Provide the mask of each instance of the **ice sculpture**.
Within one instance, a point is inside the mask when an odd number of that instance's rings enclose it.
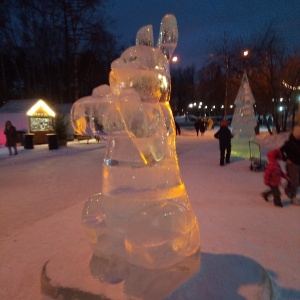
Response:
[[[146,26],[139,30],[136,39],[136,45],[126,49],[119,59],[112,62],[109,76],[110,86],[104,85],[94,89],[92,95],[76,100],[71,111],[71,122],[77,133],[101,135],[107,140],[106,151],[103,168],[101,192],[90,197],[86,203],[82,215],[82,222],[95,256],[109,259],[114,258],[148,269],[168,268],[193,255],[199,256],[200,242],[199,226],[180,175],[176,152],[174,123],[169,104],[170,92],[170,81],[169,58],[164,54],[167,48],[170,54],[176,47],[178,36],[176,20],[173,15],[167,15],[163,18],[158,46],[153,48],[152,26]]]
[[[256,122],[254,110],[254,106],[255,102],[248,80],[246,72],[244,72],[240,88],[237,95],[234,103],[235,105],[235,109],[231,125],[232,127],[232,132],[234,136],[232,140],[232,155],[238,157],[249,158],[249,140],[253,140],[255,137],[255,130]]]

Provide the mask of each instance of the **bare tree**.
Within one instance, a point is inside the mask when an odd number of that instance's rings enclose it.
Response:
[[[195,97],[195,70],[194,66],[190,66],[183,69],[181,68],[172,71],[171,82],[172,86],[171,97],[171,102],[172,104],[172,99],[177,98],[177,112],[181,113],[183,112],[187,112],[188,104],[193,101],[194,101]],[[173,112],[175,110],[173,106]]]
[[[287,111],[291,116],[291,127],[294,128],[295,117],[297,106],[297,99],[300,95],[300,58],[299,54],[294,56],[289,56],[286,63],[283,68],[281,77],[282,81],[281,83],[283,87],[283,96],[287,101]],[[284,125],[286,129],[287,126],[287,121],[288,113],[285,116],[285,120]],[[300,114],[299,110],[297,114]]]
[[[59,0],[48,1],[28,0],[3,0],[6,4],[6,13],[8,20],[0,31],[6,38],[3,45],[6,54],[3,65],[6,79],[0,79],[10,86],[11,95],[19,97],[46,97],[56,102],[72,102],[87,91],[88,80],[101,84],[108,82],[108,76],[104,77],[99,70],[106,74],[108,73],[111,60],[117,57],[119,50],[115,37],[108,30],[109,21],[105,16],[104,0],[87,0],[83,1]],[[7,74],[11,72],[12,76],[8,78]],[[98,75],[99,80],[92,78]],[[98,47],[94,45],[106,45]],[[94,72],[97,67],[98,73]],[[10,62],[10,69],[7,67]],[[108,64],[107,59],[111,59]],[[15,86],[20,88],[11,88]]]
[[[281,132],[282,128],[279,123],[279,119],[280,115],[278,109],[278,104],[281,98],[281,83],[280,85],[281,72],[285,58],[285,50],[283,40],[274,29],[272,25],[269,25],[265,31],[261,34],[257,34],[252,41],[253,48],[251,50],[251,62],[250,67],[252,70],[251,76],[249,76],[250,84],[252,83],[252,88],[256,101],[257,109],[264,118],[267,126],[266,115],[269,114],[273,114],[274,122],[277,132]],[[268,128],[269,132],[272,134],[271,128]]]
[[[223,38],[212,44],[212,56],[210,61],[220,66],[223,80],[223,84],[219,81],[218,86],[214,83],[214,87],[223,90],[223,97],[226,106],[232,104],[237,92],[243,72],[247,71],[249,81],[256,103],[255,111],[257,115],[262,115],[271,135],[272,131],[267,121],[266,116],[270,114],[273,116],[277,132],[282,130],[286,130],[286,118],[290,110],[288,98],[284,96],[282,84],[282,71],[286,63],[287,57],[283,39],[277,32],[271,23],[265,30],[259,33],[255,33],[250,37],[249,41],[239,38],[232,40],[227,34],[223,34]],[[278,111],[279,102],[283,99],[285,107],[284,114]],[[247,57],[243,56],[243,51],[247,49],[250,53]],[[202,73],[207,71],[207,66],[205,66]],[[203,84],[200,79],[200,85],[204,85]],[[247,45],[251,45],[250,49]],[[206,87],[210,86],[206,83]]]

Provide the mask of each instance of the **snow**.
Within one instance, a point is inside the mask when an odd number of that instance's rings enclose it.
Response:
[[[177,152],[182,177],[200,225],[202,260],[199,273],[203,280],[209,277],[212,289],[222,288],[223,299],[258,299],[249,296],[252,285],[251,274],[244,270],[239,286],[233,285],[226,275],[236,271],[239,261],[256,263],[266,270],[274,285],[278,299],[300,299],[300,257],[298,252],[300,244],[300,231],[299,224],[300,208],[290,204],[288,198],[282,193],[283,208],[275,207],[272,202],[266,203],[259,194],[266,189],[263,183],[263,173],[249,171],[250,160],[232,157],[230,164],[220,168],[218,141],[212,137],[218,128],[206,132],[204,137],[197,137],[193,127],[187,128],[182,127],[182,135],[177,137]],[[49,150],[47,145],[39,145],[30,151],[19,146],[19,156],[9,157],[7,148],[0,148],[0,299],[17,299],[23,300],[40,299],[41,271],[44,264],[58,253],[77,247],[85,241],[85,236],[81,227],[81,214],[85,200],[91,195],[100,191],[102,160],[106,144],[92,140],[88,143],[75,141],[69,142],[67,147],[61,147],[57,150]],[[264,152],[279,146],[287,139],[288,134],[270,136],[264,131],[257,138]],[[229,256],[232,262],[221,272],[219,267]],[[60,275],[67,277],[72,276],[65,267]],[[189,299],[198,299],[198,295],[191,292]]]

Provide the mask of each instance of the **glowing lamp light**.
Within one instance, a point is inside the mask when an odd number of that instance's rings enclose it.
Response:
[[[176,56],[175,55],[172,59],[172,62],[175,63],[178,61],[178,57]]]
[[[55,112],[41,99],[40,99],[27,111],[26,115],[31,116],[33,116],[39,109],[43,109],[49,115],[52,117],[55,117]]]

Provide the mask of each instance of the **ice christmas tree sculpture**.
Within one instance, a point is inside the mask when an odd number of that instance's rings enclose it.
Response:
[[[232,127],[232,132],[234,136],[232,140],[232,155],[238,157],[249,158],[249,140],[252,140],[255,136],[255,130],[256,122],[254,110],[254,106],[255,102],[249,83],[246,72],[244,72],[240,88],[237,95],[234,103],[235,109],[231,125]]]
[[[152,26],[145,26],[139,30],[136,39],[136,45],[125,50],[121,56],[111,64],[111,71],[109,75],[110,86],[104,85],[94,89],[92,95],[75,101],[71,111],[71,118],[74,129],[79,133],[101,135],[107,140],[106,151],[103,168],[101,192],[90,197],[85,205],[82,216],[82,222],[94,254],[99,257],[116,258],[147,269],[165,268],[175,265],[187,257],[198,254],[200,247],[200,238],[198,222],[191,206],[180,174],[176,152],[174,123],[169,104],[170,92],[170,81],[169,59],[165,52],[171,53],[176,47],[178,36],[176,18],[172,15],[166,15],[162,20],[158,45],[154,49]]]

